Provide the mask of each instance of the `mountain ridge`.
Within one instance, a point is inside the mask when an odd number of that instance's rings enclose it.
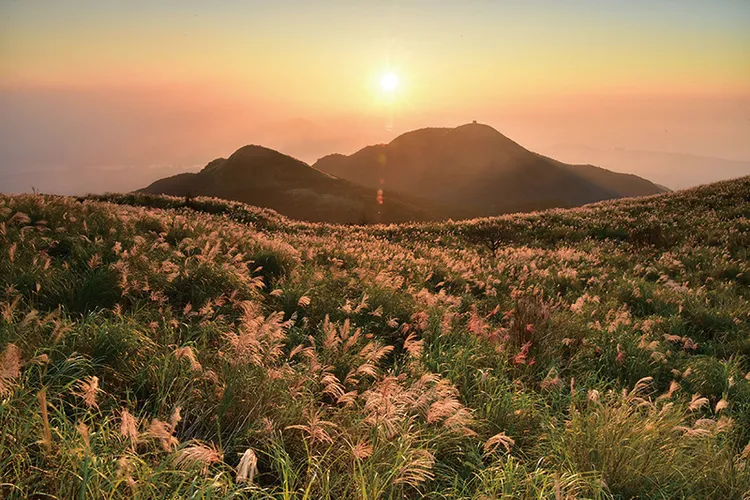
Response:
[[[582,165],[569,165],[530,151],[488,125],[471,123],[452,128],[428,128],[407,132],[397,137],[387,144],[364,148],[349,156],[331,155],[319,159],[313,166],[321,170],[366,186],[384,185],[404,194],[429,192],[428,198],[474,211],[481,215],[495,215],[512,211],[520,205],[543,208],[572,206],[619,197],[648,195],[663,192],[661,188],[642,178],[618,174],[598,167]],[[455,171],[461,172],[461,180],[455,178]]]
[[[377,190],[361,186],[344,179],[340,179],[312,167],[302,161],[269,148],[257,145],[247,145],[240,148],[227,158],[219,158],[210,162],[199,173],[184,173],[158,180],[139,191],[152,194],[166,194],[176,196],[205,196],[223,198],[272,209],[291,218],[316,222],[354,223],[397,222],[442,219],[447,217],[440,209],[429,202],[388,193],[386,198],[378,198]]]
[[[222,198],[273,209],[291,218],[315,222],[354,223],[395,223],[411,221],[458,219],[581,205],[602,200],[661,193],[663,189],[638,176],[616,173],[591,165],[570,165],[528,150],[490,126],[476,122],[455,127],[429,127],[406,132],[388,143],[367,146],[349,156],[336,153],[324,156],[312,165],[267,147],[253,144],[243,146],[226,158],[218,158],[210,162],[198,173],[179,174],[156,181],[140,190],[147,193],[180,196],[205,196]]]

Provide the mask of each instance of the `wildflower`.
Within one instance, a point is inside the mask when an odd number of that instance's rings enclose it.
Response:
[[[18,224],[20,226],[26,225],[31,222],[31,218],[26,214],[22,212],[16,212],[8,221],[8,225]]]
[[[683,349],[687,351],[690,350],[697,350],[699,346],[699,344],[695,342],[691,339],[685,336],[683,344]]]
[[[346,407],[352,406],[356,400],[358,394],[356,390],[350,391],[342,395],[338,398],[336,402]]]
[[[445,419],[464,407],[455,397],[450,396],[435,402],[429,407],[426,418],[428,423],[434,423]]]
[[[292,321],[283,321],[284,312],[275,312],[265,317],[258,313],[258,306],[253,303],[244,303],[242,307],[244,312],[241,324],[237,333],[230,332],[223,335],[232,349],[230,360],[233,364],[248,363],[258,366],[268,366],[280,358],[283,354],[283,343],[286,339],[285,331],[291,326]]]
[[[513,361],[513,365],[526,365],[524,364],[532,365],[534,360],[528,360],[527,358],[532,344],[531,340],[522,346],[520,352],[514,356]]]
[[[11,302],[7,302],[0,304],[0,316],[6,321],[4,322],[10,323],[13,319],[15,310],[18,306],[21,299],[21,295],[17,295]]]
[[[412,315],[411,319],[414,324],[419,330],[423,331],[427,329],[429,325],[429,316],[425,311],[421,311]]]
[[[327,394],[331,396],[335,399],[339,399],[341,397],[345,394],[344,386],[340,382],[338,378],[333,374],[329,372],[324,372],[324,374],[321,378],[321,382],[324,384],[324,388],[321,394]]]

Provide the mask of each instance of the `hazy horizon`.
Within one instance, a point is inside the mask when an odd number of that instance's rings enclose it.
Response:
[[[629,2],[625,4],[533,2],[382,2],[378,3],[224,2],[209,6],[196,2],[124,3],[84,2],[3,2],[0,14],[0,191],[36,188],[92,183],[94,176],[128,190],[170,173],[193,171],[245,144],[261,144],[311,163],[330,152],[350,154],[367,145],[389,141],[401,133],[423,127],[455,126],[475,120],[490,125],[528,149],[566,161],[599,164],[602,155],[586,156],[586,148],[607,151],[617,149],[698,156],[735,162],[724,170],[695,165],[696,175],[684,178],[669,162],[650,161],[652,175],[623,159],[610,159],[605,168],[632,172],[669,187],[722,178],[722,172],[750,170],[750,2]],[[398,88],[386,93],[379,83],[385,73],[398,77]],[[70,178],[70,172],[89,173],[81,179]]]

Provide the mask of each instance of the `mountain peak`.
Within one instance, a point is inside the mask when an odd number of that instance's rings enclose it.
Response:
[[[444,218],[439,208],[423,201],[389,193],[386,205],[378,202],[376,189],[360,186],[316,169],[302,161],[269,148],[257,145],[247,145],[238,149],[226,159],[221,158],[214,160],[198,173],[185,173],[156,181],[141,191],[148,193],[158,193],[176,196],[208,196],[234,200],[272,209],[289,217],[312,221],[345,223],[372,222],[401,222]]]
[[[293,160],[294,162],[305,163],[292,157],[279,152],[273,149],[258,145],[245,145],[237,150],[230,156],[228,160],[233,161],[247,161],[258,160],[281,159]]]
[[[496,129],[489,125],[480,123],[476,121],[457,126],[452,130],[457,131],[464,131],[472,133],[482,133],[501,134]]]
[[[522,147],[490,125],[482,124],[475,121],[474,122],[461,125],[449,130],[449,136],[453,138],[475,141],[482,141],[493,142],[497,145],[503,144],[514,147]]]
[[[313,167],[335,176],[373,188],[385,188],[410,195],[427,198],[434,202],[475,211],[478,215],[495,215],[511,211],[577,205],[624,196],[655,194],[661,191],[658,187],[643,179],[625,176],[604,170],[564,164],[529,151],[489,125],[473,122],[450,128],[425,128],[404,133],[379,149],[367,147],[348,157],[322,158]]]

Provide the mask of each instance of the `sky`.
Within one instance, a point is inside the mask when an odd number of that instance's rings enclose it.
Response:
[[[475,120],[490,125],[530,149],[540,152],[568,151],[570,161],[586,161],[586,149],[620,149],[693,155],[750,163],[750,2],[742,0],[518,1],[464,0],[280,1],[20,1],[0,0],[0,191],[50,185],[54,172],[65,172],[64,181],[74,189],[77,181],[69,172],[83,173],[79,183],[99,177],[103,183],[149,182],[167,172],[196,170],[214,158],[228,155],[244,144],[263,144],[311,163],[329,152],[351,153],[369,144],[389,141],[402,132],[428,126],[455,126]],[[390,73],[399,81],[392,91],[382,89],[381,80]]]

